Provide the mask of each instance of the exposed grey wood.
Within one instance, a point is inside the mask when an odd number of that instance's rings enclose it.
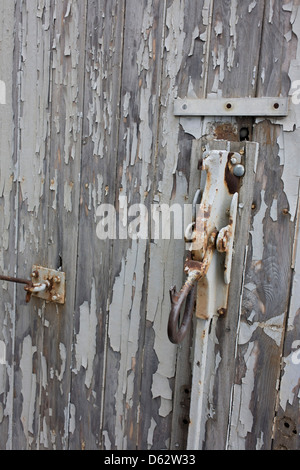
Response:
[[[157,1],[149,2],[137,2],[133,0],[126,3],[121,93],[121,109],[117,169],[115,185],[115,200],[122,232],[124,241],[116,240],[113,245],[112,272],[112,296],[110,300],[108,327],[107,361],[103,423],[103,431],[106,437],[105,447],[134,449],[148,447],[144,439],[143,427],[150,428],[153,402],[148,394],[151,389],[152,373],[148,381],[147,374],[151,373],[152,363],[142,364],[148,349],[146,330],[147,271],[149,251],[149,240],[131,240],[127,225],[123,219],[124,211],[122,198],[127,197],[128,208],[134,204],[143,204],[149,209],[152,201],[156,151],[159,94],[161,81],[161,56],[165,10],[165,3]],[[145,380],[147,393],[143,394]],[[118,370],[113,376],[111,370]],[[133,221],[129,214],[128,222]]]
[[[298,448],[299,399],[298,378],[292,359],[298,347],[299,325],[297,285],[298,281],[297,220],[299,177],[295,149],[299,141],[299,111],[292,103],[287,118],[259,121],[230,117],[181,118],[174,116],[174,100],[189,99],[247,97],[286,97],[300,72],[298,43],[300,10],[297,0],[270,1],[202,0],[42,0],[2,0],[0,7],[0,80],[5,81],[7,103],[0,105],[0,271],[29,278],[33,263],[56,269],[61,266],[67,277],[67,300],[65,306],[53,306],[34,298],[27,306],[22,286],[0,285],[0,349],[5,342],[6,364],[0,364],[0,449],[186,449],[189,423],[188,408],[197,387],[191,387],[191,366],[200,353],[192,350],[192,337],[200,333],[196,322],[184,344],[177,349],[167,338],[167,323],[170,310],[169,290],[172,285],[181,286],[186,245],[182,239],[174,239],[174,225],[171,221],[171,239],[156,237],[153,225],[145,240],[128,238],[127,230],[135,215],[123,219],[125,205],[144,204],[149,212],[153,203],[161,218],[164,206],[190,204],[199,183],[198,159],[204,146],[216,139],[235,141],[231,148],[239,150],[239,129],[247,127],[250,139],[261,144],[253,188],[253,174],[243,185],[234,270],[228,314],[201,329],[208,336],[210,353],[198,374],[206,379],[201,407],[205,412],[196,447],[207,449],[241,449]],[[110,203],[117,209],[117,238],[99,240],[100,205]],[[244,265],[246,239],[250,229],[251,235]]]
[[[5,100],[0,105],[0,139],[1,147],[0,170],[0,269],[2,273],[12,274],[17,268],[16,238],[17,220],[11,216],[15,211],[15,207],[18,202],[16,196],[16,175],[13,170],[16,162],[13,117],[15,101],[12,94],[13,84],[12,80],[14,67],[13,59],[14,41],[14,15],[15,7],[14,3],[8,0],[0,3],[0,79],[5,85]],[[0,370],[0,449],[12,449],[12,438],[13,420],[12,416],[13,394],[13,385],[14,366],[13,362],[14,346],[15,306],[15,285],[0,285],[0,341],[1,347]]]
[[[28,3],[16,2],[15,19],[15,38],[16,44],[14,58],[15,65],[13,79],[18,105],[15,110],[14,121],[16,128],[15,138],[16,142],[15,149],[17,162],[16,167],[18,186],[18,237],[17,241],[18,263],[18,276],[29,279],[33,264],[42,264],[46,261],[47,249],[47,207],[43,202],[43,198],[47,199],[47,191],[46,176],[48,163],[47,154],[49,123],[48,100],[50,76],[50,53],[49,9],[40,5],[38,1]],[[40,403],[44,372],[43,345],[44,326],[43,307],[38,301],[34,300],[29,304],[25,304],[24,290],[18,286],[16,293],[15,344],[14,359],[15,363],[14,378],[13,424],[12,447],[16,449],[35,449],[39,447],[40,429]]]
[[[300,352],[299,329],[299,255],[300,246],[299,225],[299,205],[296,229],[292,268],[293,266],[293,279],[290,302],[286,327],[286,334],[284,344],[282,363],[282,371],[280,379],[279,392],[274,430],[274,435],[273,450],[299,450],[299,376]]]
[[[122,66],[124,15],[124,1],[110,1],[96,0],[88,2],[87,19],[85,63],[85,79],[83,121],[83,133],[81,166],[79,236],[77,274],[75,321],[74,328],[75,332],[72,371],[72,384],[70,404],[72,417],[70,428],[70,449],[97,449],[105,447],[106,443],[103,432],[103,418],[104,410],[109,416],[110,427],[114,427],[115,408],[103,410],[105,380],[109,384],[115,380],[118,369],[107,364],[107,336],[108,308],[110,300],[112,279],[114,279],[112,249],[113,240],[100,240],[97,236],[97,224],[102,221],[96,216],[99,204],[115,204],[115,200],[119,125],[121,117],[120,98],[120,86]],[[110,390],[107,397],[112,400]]]
[[[280,375],[280,364],[290,289],[292,244],[294,227],[289,218],[287,197],[283,189],[281,160],[278,149],[280,130],[266,120],[255,127],[253,138],[261,144],[255,184],[252,245],[248,255],[239,339],[238,356],[235,384],[233,391],[233,403],[232,418],[229,441],[229,448],[261,449],[270,449],[272,445],[273,430],[272,419],[276,405],[278,382]],[[260,97],[287,93],[289,84],[286,69],[286,59],[294,54],[293,42],[285,41],[284,37],[290,30],[290,11],[286,11],[282,4],[266,2],[257,92]],[[278,35],[278,29],[283,33]]]
[[[255,97],[257,77],[254,73],[258,66],[258,51],[260,47],[261,31],[264,9],[263,2],[243,2],[237,7],[236,2],[226,1],[214,1],[211,40],[211,51],[212,57],[209,61],[208,84],[208,92],[230,98],[235,97]],[[213,355],[203,367],[210,367],[215,364],[216,369],[210,379],[210,368],[207,372],[207,380],[210,380],[210,393],[205,398],[206,402],[203,406],[210,410],[207,415],[207,422],[203,421],[205,428],[201,430],[201,443],[196,444],[206,449],[224,449],[226,445],[232,402],[232,387],[235,372],[232,367],[228,369],[228,363],[232,363],[236,353],[236,338],[240,315],[239,306],[243,277],[245,249],[243,238],[247,238],[247,217],[250,201],[245,191],[245,209],[237,227],[237,255],[234,260],[235,266],[233,270],[232,281],[234,287],[230,288],[229,301],[229,310],[227,316],[212,323],[211,327],[203,325],[204,334],[210,332],[211,342],[215,345]],[[234,120],[228,123],[217,118],[207,118],[207,121],[217,121],[212,130],[217,129],[218,138],[230,140],[239,140],[239,136],[235,138],[236,128],[243,127],[248,128],[251,135],[252,120],[241,118],[238,123]],[[250,50],[245,44],[244,37],[251,37],[252,45]],[[250,187],[249,198],[251,194],[251,181],[253,181],[253,168],[250,174]],[[211,133],[211,126],[207,125],[207,134]],[[253,27],[257,28],[257,34],[252,34]],[[199,327],[198,335],[202,336]],[[208,135],[208,141],[213,136]]]
[[[55,269],[62,269],[66,274],[66,301],[64,306],[46,305],[44,316],[45,328],[43,342],[43,355],[45,366],[41,396],[41,408],[40,412],[41,428],[40,447],[47,449],[68,449],[71,404],[70,399],[72,356],[74,340],[74,314],[76,295],[76,277],[83,274],[77,268],[77,254],[80,188],[82,132],[82,117],[84,85],[86,13],[87,1],[56,1],[49,6],[50,19],[52,27],[51,36],[52,55],[51,68],[51,80],[49,94],[51,101],[50,108],[51,116],[48,181],[48,227],[47,240],[48,244],[46,266]]]

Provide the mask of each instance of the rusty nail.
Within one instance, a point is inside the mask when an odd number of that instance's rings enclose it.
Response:
[[[61,283],[61,281],[60,277],[57,276],[53,278],[54,283],[58,283],[57,284]]]
[[[289,211],[286,207],[285,210],[284,208],[282,212],[283,214],[284,215],[288,215],[289,213]]]
[[[34,277],[35,279],[39,277],[39,275],[38,271],[34,271],[34,273],[33,271],[31,275],[33,279]]]
[[[225,308],[220,308],[217,313],[221,316],[226,315],[227,311],[227,309]]]

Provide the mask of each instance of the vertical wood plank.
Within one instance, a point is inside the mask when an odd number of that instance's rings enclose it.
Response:
[[[30,278],[33,263],[43,264],[46,258],[47,244],[47,208],[44,203],[47,193],[46,175],[48,163],[47,158],[49,123],[49,114],[48,103],[50,76],[50,56],[49,1],[42,5],[38,1],[29,2],[17,1],[16,6],[16,24],[15,35],[16,43],[15,66],[17,85],[16,89],[18,104],[15,110],[16,142],[18,196],[18,232],[17,237],[18,267],[17,272],[19,277]],[[43,369],[42,352],[43,330],[43,308],[39,302],[32,300],[30,304],[25,304],[25,294],[23,288],[18,285],[16,292],[15,360],[13,417],[14,423],[12,441],[12,447],[18,449],[39,448],[39,439],[40,421],[39,417],[40,397]]]
[[[141,395],[144,350],[149,347],[145,343],[145,329],[148,253],[149,248],[148,235],[135,237],[128,230],[129,226],[138,216],[136,204],[141,204],[149,210],[152,201],[156,151],[159,94],[160,94],[161,55],[164,14],[164,2],[145,0],[141,2],[131,0],[126,3],[121,93],[121,113],[116,182],[116,203],[118,215],[118,226],[119,238],[113,244],[112,275],[112,296],[109,308],[107,355],[103,425],[106,448],[127,449],[140,448],[139,435],[143,410],[140,401]],[[151,224],[147,222],[146,232]]]
[[[141,448],[157,449],[172,447],[176,449],[185,448],[188,425],[188,415],[181,405],[185,399],[187,407],[191,376],[189,364],[184,367],[184,363],[178,364],[178,372],[176,376],[176,364],[178,348],[171,344],[167,336],[167,325],[171,307],[169,293],[170,288],[175,285],[180,289],[183,279],[183,264],[186,248],[183,239],[183,213],[184,205],[192,202],[200,175],[195,170],[198,162],[191,163],[192,137],[184,133],[179,121],[173,114],[173,102],[176,97],[194,96],[202,96],[204,92],[205,74],[204,60],[207,43],[207,30],[209,26],[209,2],[167,1],[165,25],[165,35],[163,57],[161,108],[159,123],[158,154],[156,179],[153,199],[161,213],[164,204],[170,208],[176,205],[182,208],[182,221],[176,224],[181,230],[181,239],[174,239],[174,229],[176,222],[172,223],[172,215],[168,218],[162,216],[160,220],[171,224],[171,239],[151,240],[150,253],[148,297],[147,301],[146,346],[144,356],[144,371],[142,383],[142,392],[140,420],[141,424]],[[183,361],[189,361],[189,343],[187,339],[178,356]],[[172,413],[176,409],[173,420]]]
[[[14,75],[14,32],[15,2],[9,1],[2,1],[0,7],[0,78],[1,82],[0,107],[0,273],[7,275],[13,275],[17,265],[17,256],[15,243],[16,239],[17,221],[15,215],[17,211],[15,206],[18,202],[16,198],[16,175],[15,171],[16,155],[14,151],[15,142],[14,137],[14,125],[13,116],[16,103],[13,97]],[[15,287],[1,282],[0,289],[0,402],[0,450],[12,449],[12,439],[13,421],[12,412],[13,404],[14,370],[13,360],[14,348],[15,314]]]
[[[236,251],[234,262],[233,280],[230,287],[228,312],[225,318],[214,318],[211,324],[200,320],[196,322],[196,352],[193,360],[195,375],[193,386],[194,391],[193,404],[201,415],[201,424],[197,423],[191,418],[193,424],[190,427],[188,444],[194,448],[217,449],[224,449],[226,445],[229,418],[231,406],[231,392],[234,379],[234,368],[228,366],[235,354],[236,346],[236,332],[238,328],[240,311],[239,305],[242,283],[245,244],[249,230],[247,226],[249,222],[248,214],[252,188],[254,162],[247,162],[249,183],[245,182],[240,197],[240,203],[244,205],[245,209],[238,221]],[[214,0],[213,5],[211,35],[209,39],[210,49],[208,56],[207,97],[220,96],[232,97],[255,96],[257,83],[257,74],[264,8],[263,2],[248,2],[222,1]],[[248,119],[231,120],[211,117],[204,120],[202,129],[203,145],[216,137],[231,141],[239,140],[239,128],[247,127],[251,136],[252,132],[252,122]],[[249,36],[253,45],[250,50],[244,39]],[[198,395],[198,376],[204,383]],[[233,150],[238,152],[240,148],[238,142]],[[210,355],[206,356],[204,351],[207,346]],[[206,338],[203,342],[201,338]]]
[[[254,207],[251,243],[247,263],[240,329],[238,340],[238,351],[235,384],[233,390],[232,417],[229,440],[229,448],[240,449],[268,449],[272,448],[273,426],[280,372],[280,364],[290,292],[292,246],[294,227],[289,216],[288,202],[282,179],[282,163],[278,144],[282,130],[266,120],[256,124],[252,138],[260,143],[260,149],[254,193]],[[290,86],[286,68],[293,53],[293,42],[289,42],[285,39],[290,30],[290,12],[281,4],[274,2],[266,2],[257,91],[259,96],[271,96],[287,95]]]
[[[110,299],[111,279],[113,259],[112,254],[112,240],[100,236],[98,228],[105,214],[98,218],[98,208],[105,204],[115,206],[116,170],[118,151],[118,140],[120,113],[120,87],[123,44],[124,10],[124,1],[110,1],[96,0],[88,3],[87,18],[85,80],[83,120],[83,141],[81,171],[79,234],[75,317],[71,400],[70,449],[101,449],[106,443],[102,428],[104,411],[108,414],[112,426],[114,417],[110,408],[103,410],[104,394],[104,384],[115,380],[118,369],[106,366],[107,309]],[[112,310],[111,315],[116,316],[118,312]],[[108,229],[101,225],[104,231]]]
[[[274,430],[274,435],[273,450],[295,450],[299,449],[299,376],[300,353],[299,328],[299,271],[300,256],[299,215],[299,205],[298,207],[298,214],[294,247],[293,260],[293,278],[288,316],[286,327],[286,333],[283,352],[282,365],[282,374],[280,378],[280,382],[276,416]]]
[[[51,42],[52,57],[51,68],[51,145],[49,153],[48,190],[48,204],[46,266],[53,269],[62,269],[66,274],[66,300],[65,305],[46,304],[43,314],[44,326],[43,349],[41,356],[42,366],[40,424],[40,447],[46,449],[68,449],[70,420],[73,415],[70,403],[72,354],[73,348],[74,314],[76,291],[77,255],[81,167],[82,127],[85,56],[86,1],[65,0],[52,2],[50,20],[53,27]]]

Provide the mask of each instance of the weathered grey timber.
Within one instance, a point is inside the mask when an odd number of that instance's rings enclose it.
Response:
[[[300,6],[297,0],[0,0],[0,273],[29,278],[34,264],[65,271],[67,282],[67,299],[64,307],[34,299],[26,305],[24,288],[9,283],[0,283],[0,449],[208,449],[299,449],[300,310],[299,285],[299,186],[300,166],[298,154],[300,127],[298,94],[291,99],[300,79]],[[182,286],[185,240],[175,238],[171,217],[171,239],[156,237],[149,219],[147,239],[128,238],[128,225],[135,218],[125,213],[126,205],[143,204],[150,211],[152,204],[162,217],[164,204],[181,206],[192,202],[200,180],[199,160],[205,145],[221,146],[229,140],[232,149],[239,151],[241,130],[259,145],[257,160],[247,163],[251,176],[242,185],[233,275],[226,317],[215,317],[211,324],[195,319],[189,335],[179,347],[170,343],[166,334],[170,306],[169,289]],[[174,115],[174,99],[215,98],[290,97],[288,117],[271,119],[208,117],[181,118]],[[111,204],[117,209],[117,235],[111,239],[99,239],[100,205]],[[209,356],[200,363],[199,334],[210,338]],[[197,402],[194,370],[207,380]],[[200,422],[192,421],[200,407],[202,411]]]

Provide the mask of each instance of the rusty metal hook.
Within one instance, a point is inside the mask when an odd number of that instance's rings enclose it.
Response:
[[[199,277],[199,272],[193,270],[190,274],[186,282],[179,293],[176,293],[176,289],[174,286],[170,291],[171,302],[172,306],[168,324],[168,334],[170,341],[174,344],[178,344],[182,342],[188,331],[192,319],[195,303],[195,284]],[[178,328],[179,319],[181,308],[185,300],[186,300],[185,310],[181,324],[182,325]]]
[[[186,260],[184,271],[188,274],[188,278],[179,293],[176,293],[176,289],[174,286],[170,291],[171,303],[172,305],[168,325],[168,336],[170,341],[174,344],[178,344],[182,342],[186,335],[190,326],[195,305],[196,283],[207,274],[216,242],[217,230],[214,230],[208,238],[208,244],[206,254],[204,257],[203,261],[191,260],[191,252]],[[180,327],[179,322],[180,312],[185,299],[186,303],[183,317]]]

